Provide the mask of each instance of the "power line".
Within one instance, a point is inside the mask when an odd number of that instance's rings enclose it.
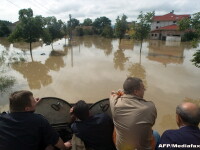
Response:
[[[43,9],[43,11],[47,12],[47,14],[50,10],[52,13],[57,13],[45,7],[40,3],[37,1],[32,1],[28,0],[37,7],[39,6],[39,7]],[[37,5],[36,6],[36,4],[37,4]]]
[[[19,8],[21,8],[19,6],[8,0],[7,0],[8,2]]]
[[[54,13],[57,13],[52,10],[46,7],[40,3],[38,2],[40,1],[35,0],[36,3],[37,1],[37,3],[48,11],[50,11]]]

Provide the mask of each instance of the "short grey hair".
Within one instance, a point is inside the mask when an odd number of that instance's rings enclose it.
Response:
[[[176,109],[176,113],[180,116],[183,121],[183,122],[187,123],[191,125],[198,126],[200,121],[200,108],[198,107],[197,106],[197,110],[193,110],[191,111],[187,110],[182,107],[182,104],[181,104],[177,106]]]
[[[128,77],[125,81],[123,85],[124,93],[127,94],[132,94],[134,90],[136,90],[140,89],[140,83],[143,81],[139,78],[133,77]]]

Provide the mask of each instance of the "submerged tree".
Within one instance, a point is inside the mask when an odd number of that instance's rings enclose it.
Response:
[[[115,27],[115,32],[116,38],[117,36],[120,40],[121,43],[121,40],[124,36],[128,27],[127,22],[126,18],[127,20],[127,16],[123,14],[123,15],[120,20],[119,16],[117,17]]]
[[[6,23],[6,21],[0,21],[0,37],[7,37],[11,32]]]
[[[82,25],[85,26],[91,26],[92,24],[92,19],[88,18],[84,19],[84,20]]]
[[[200,40],[200,12],[193,14],[191,18],[185,18],[181,20],[178,22],[179,28],[179,29],[183,31],[188,30],[192,33],[191,37],[188,38],[192,40],[192,43],[193,47],[198,47],[198,44]],[[193,59],[191,60],[195,66],[200,68],[200,50],[196,50],[198,51],[193,55]],[[186,33],[187,34],[190,32]]]
[[[104,28],[108,26],[111,26],[111,20],[108,18],[104,16],[103,17],[97,18],[94,20],[93,24],[94,30],[95,28],[95,33],[99,35],[101,35],[103,31]]]
[[[19,12],[19,23],[13,33],[9,36],[9,40],[12,42],[22,41],[26,42],[30,44],[30,49],[31,57],[32,59],[32,43],[38,41],[40,37],[41,37],[43,32],[44,22],[42,16],[39,16],[33,17],[33,12],[31,8],[27,8],[29,9],[21,9]]]
[[[65,45],[63,46],[66,46],[66,40],[68,31],[67,26],[68,25],[64,23],[63,28],[64,35],[65,41]]]
[[[63,25],[63,22],[61,20],[57,20],[56,17],[47,17],[46,19],[45,17],[46,24],[47,28],[46,26],[46,31],[44,33],[44,42],[48,44],[51,43],[51,44],[53,50],[53,41],[58,38],[62,38],[63,35],[61,30]]]
[[[23,9],[19,11],[19,19],[20,23],[17,26],[14,32],[9,36],[9,40],[13,42],[23,41],[29,43],[30,47],[31,59],[32,57],[32,43],[38,41],[38,40],[41,36],[43,29],[43,24],[42,17],[40,16],[33,17],[33,13],[32,9],[28,8],[30,9]]]
[[[141,43],[140,52],[141,52],[143,40],[147,38],[149,34],[150,30],[150,26],[152,21],[152,19],[155,13],[154,11],[152,12],[148,12],[145,14],[142,13],[144,12],[140,12],[140,15],[138,17],[139,22],[137,24],[136,22],[135,29],[135,34],[134,38],[140,41]]]

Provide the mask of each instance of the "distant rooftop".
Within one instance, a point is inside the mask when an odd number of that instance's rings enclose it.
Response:
[[[155,16],[153,17],[153,21],[178,21],[184,18],[188,18],[191,16],[189,15],[177,15],[173,13],[173,11],[165,15],[159,16]]]

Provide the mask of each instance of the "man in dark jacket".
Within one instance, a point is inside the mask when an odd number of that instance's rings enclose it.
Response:
[[[9,99],[10,101],[10,113],[2,113],[0,116],[0,150],[44,150],[46,147],[51,145],[63,150],[67,149],[66,148],[62,140],[57,133],[50,125],[46,119],[42,116],[34,113],[37,101],[33,96],[33,94],[29,91],[17,91],[13,93],[12,93]]]
[[[89,115],[89,108],[85,101],[81,100],[74,105],[74,106],[71,111],[71,113],[76,120],[75,121],[71,126],[73,131],[75,135],[81,139],[84,143],[86,147],[87,148],[91,148],[95,150],[116,150],[115,146],[114,145],[112,137],[113,133],[113,130],[114,126],[111,118],[107,115],[103,113],[92,116]]]
[[[160,143],[158,146],[159,150],[176,150],[180,149],[189,150],[200,150],[200,130],[198,127],[200,120],[200,108],[196,105],[192,103],[188,102],[186,102],[177,106],[176,111],[176,118],[177,124],[179,127],[179,129],[175,130],[169,130],[165,131],[161,137]]]

